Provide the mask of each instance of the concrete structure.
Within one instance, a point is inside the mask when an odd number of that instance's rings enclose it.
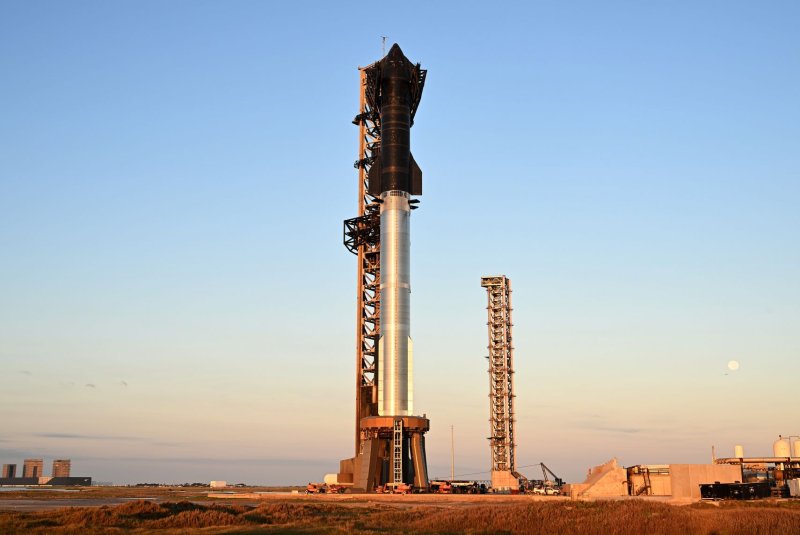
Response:
[[[628,495],[628,488],[627,471],[618,465],[616,457],[604,463],[590,469],[584,482],[579,484],[568,484],[563,487],[563,493],[573,498],[586,497],[607,497],[624,496]]]
[[[52,477],[70,477],[71,467],[71,460],[67,459],[57,459],[53,461],[52,470]]]
[[[673,464],[669,466],[671,478],[671,497],[700,499],[700,485],[718,482],[723,483],[730,483],[741,482],[741,471],[738,467],[729,465],[699,464]]]
[[[17,464],[4,464],[2,470],[2,478],[12,478],[16,477],[16,470]]]
[[[603,464],[592,468],[583,483],[565,486],[565,493],[575,498],[603,498],[625,496],[662,496],[677,499],[700,499],[700,485],[718,482],[723,483],[732,483],[741,482],[741,472],[738,467],[730,465],[702,464],[636,465],[626,469],[619,466],[615,458]]]
[[[629,488],[630,495],[643,496],[670,496],[674,498],[685,498],[700,499],[700,484],[742,482],[741,469],[732,466],[709,464],[671,464],[669,465],[640,465],[628,468]]]
[[[670,465],[638,465],[627,469],[627,473],[629,489],[629,494],[635,496],[649,495],[664,496],[668,496],[672,494],[671,484]]]
[[[37,478],[43,476],[43,459],[24,459],[23,471],[22,478]]]

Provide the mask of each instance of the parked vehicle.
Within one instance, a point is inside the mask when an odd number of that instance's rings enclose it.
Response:
[[[306,488],[305,494],[322,494],[326,493],[326,489],[327,485],[324,483],[309,483]]]

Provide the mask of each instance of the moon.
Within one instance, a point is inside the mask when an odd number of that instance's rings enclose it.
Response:
[[[733,371],[737,371],[740,367],[739,362],[735,360],[732,360],[728,362],[727,366],[729,370]]]

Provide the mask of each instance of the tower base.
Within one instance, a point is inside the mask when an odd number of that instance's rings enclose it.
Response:
[[[519,475],[507,470],[502,471],[494,470],[491,473],[491,482],[493,490],[518,490],[520,486],[520,480]]]
[[[429,484],[427,468],[424,433],[428,431],[430,424],[427,418],[415,416],[370,416],[362,419],[360,423],[361,434],[360,451],[356,457],[341,461],[340,466],[339,481],[353,481],[352,491],[372,492],[379,487],[403,484],[412,485],[416,489],[427,489]],[[399,452],[395,448],[396,421],[400,423],[402,427]],[[396,475],[402,476],[398,482]]]

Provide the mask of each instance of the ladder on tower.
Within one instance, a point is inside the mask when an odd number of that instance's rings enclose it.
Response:
[[[403,483],[403,426],[401,418],[394,421],[393,436],[393,484],[398,485]]]

